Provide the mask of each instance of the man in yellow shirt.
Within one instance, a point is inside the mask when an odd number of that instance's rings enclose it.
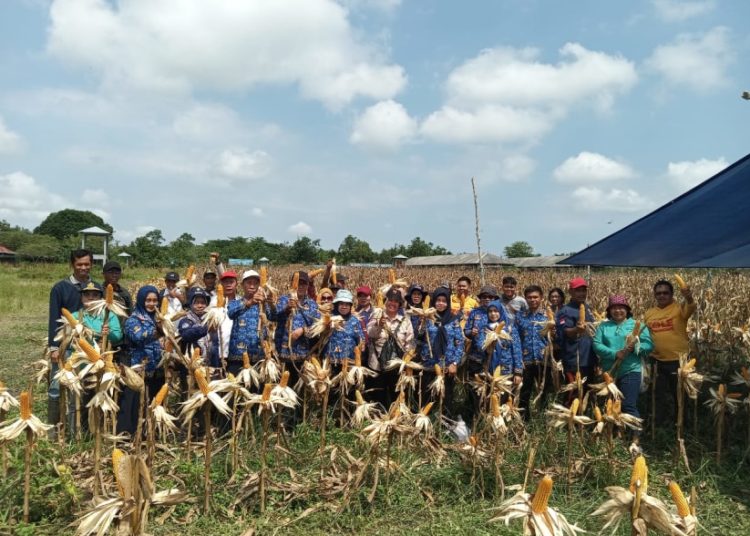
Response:
[[[656,425],[664,424],[667,413],[667,401],[671,399],[676,409],[677,385],[677,371],[679,367],[679,355],[688,353],[689,347],[689,340],[687,332],[687,322],[697,309],[689,286],[680,290],[686,302],[679,304],[674,299],[674,289],[672,284],[665,280],[660,280],[654,286],[654,297],[657,305],[647,310],[645,314],[645,319],[653,340],[654,348],[652,355],[655,360],[657,377],[655,386],[656,392]],[[671,396],[666,395],[671,392]]]
[[[468,314],[475,308],[479,306],[479,302],[470,295],[471,283],[471,279],[465,275],[458,278],[455,291],[451,296],[451,311],[455,314],[461,313],[461,325],[464,326]]]

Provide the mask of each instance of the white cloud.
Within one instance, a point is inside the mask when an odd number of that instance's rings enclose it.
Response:
[[[19,152],[22,148],[23,144],[21,136],[11,130],[6,126],[2,117],[0,115],[0,154],[10,154]]]
[[[463,63],[450,74],[446,83],[447,102],[441,109],[429,115],[422,125],[423,134],[438,141],[466,143],[489,142],[536,142],[567,114],[571,107],[581,104],[592,105],[600,111],[610,110],[617,96],[630,90],[638,78],[633,63],[623,57],[589,50],[577,43],[567,43],[560,50],[561,61],[555,64],[544,63],[539,60],[539,49],[502,47],[484,50],[477,56]]]
[[[85,189],[82,194],[81,198],[83,202],[88,204],[101,206],[109,204],[109,197],[107,193],[101,189]]]
[[[295,235],[300,236],[304,236],[312,234],[312,227],[308,224],[302,221],[300,221],[295,224],[288,226],[288,232]]]
[[[391,98],[405,86],[406,76],[402,67],[387,62],[375,47],[360,40],[349,22],[347,10],[332,0],[300,0],[296,1],[258,0],[252,2],[188,0],[128,0],[113,4],[104,0],[58,0],[51,5],[48,51],[62,60],[98,71],[105,85],[114,88],[128,87],[153,91],[181,92],[204,89],[235,91],[271,84],[296,84],[305,97],[319,100],[335,109],[360,96],[381,100]]]
[[[623,57],[589,50],[577,43],[567,43],[559,50],[562,61],[556,64],[547,64],[539,61],[540,50],[533,48],[514,49],[508,46],[484,50],[476,57],[464,63],[450,74],[447,85],[450,103],[466,105],[498,102],[522,106],[549,107],[555,105],[568,105],[590,99],[598,100],[606,104],[611,103],[615,96],[628,91],[638,80],[634,64]]]
[[[350,139],[351,143],[375,148],[392,150],[396,149],[413,137],[417,130],[417,123],[408,113],[402,105],[392,100],[379,102],[365,110],[355,122]]]
[[[226,177],[232,179],[257,179],[269,174],[271,163],[271,158],[269,154],[264,151],[257,150],[251,152],[245,149],[228,149],[223,151],[219,156],[218,168],[221,174]]]
[[[715,9],[716,5],[716,0],[651,0],[657,13],[662,19],[668,22],[678,22],[709,13]]]
[[[177,113],[172,124],[173,131],[180,138],[199,141],[211,141],[219,137],[225,138],[230,135],[246,134],[240,120],[233,110],[222,105],[216,104],[204,104],[197,103]]]
[[[595,187],[588,187],[582,186],[577,188],[573,191],[572,196],[579,206],[585,207],[586,210],[597,211],[634,212],[644,211],[653,205],[652,201],[643,197],[640,193],[632,189],[614,189],[606,190]]]
[[[553,174],[556,180],[562,183],[570,184],[591,183],[631,179],[637,175],[632,168],[626,164],[619,162],[597,153],[583,151],[576,156],[568,158],[554,170]]]
[[[264,211],[260,208],[256,207],[251,210],[252,215],[256,217],[261,218],[265,216],[265,215]]]
[[[554,121],[553,116],[538,110],[494,105],[470,111],[458,109],[451,106],[446,106],[428,116],[421,126],[421,133],[432,140],[447,143],[521,142],[538,140],[552,128]]]
[[[688,190],[711,177],[726,168],[729,164],[722,156],[718,159],[714,160],[709,160],[704,158],[694,161],[668,162],[667,176],[676,187],[683,191]]]
[[[536,168],[536,162],[531,158],[522,154],[516,154],[507,156],[499,160],[492,160],[488,161],[484,169],[477,172],[477,180],[481,183],[492,183],[497,181],[512,182],[521,182],[528,178]]]
[[[64,198],[47,190],[32,177],[22,172],[14,172],[6,175],[0,175],[0,217],[14,223],[20,223],[25,225],[38,223],[42,220],[51,212],[64,208],[67,204]]]
[[[391,13],[401,6],[402,0],[338,0],[342,5],[351,10],[370,10],[381,11],[387,13]]]
[[[651,56],[646,61],[647,66],[660,74],[670,83],[681,88],[685,87],[700,91],[705,91],[727,85],[729,81],[727,70],[734,60],[734,53],[729,39],[730,35],[729,29],[725,27],[716,27],[703,34],[680,34],[672,43],[657,47]]]
[[[117,241],[124,243],[130,242],[136,238],[156,229],[156,227],[148,225],[141,225],[136,227],[133,229],[115,229],[114,233]]]

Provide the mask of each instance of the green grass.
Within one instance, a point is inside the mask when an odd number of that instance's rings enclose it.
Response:
[[[348,507],[338,513],[341,496],[325,497],[318,491],[322,466],[328,467],[330,457],[318,454],[319,435],[315,427],[300,425],[290,443],[290,454],[271,455],[271,472],[275,481],[306,485],[308,492],[288,502],[281,492],[270,492],[267,513],[260,515],[255,497],[241,503],[231,514],[228,509],[241,490],[245,475],[259,468],[258,444],[243,439],[240,445],[244,467],[231,480],[226,472],[228,449],[215,453],[212,467],[214,512],[208,517],[201,514],[203,459],[200,451],[187,458],[181,443],[171,445],[172,453],[159,451],[154,476],[158,490],[173,485],[186,489],[198,502],[192,505],[180,505],[160,525],[157,520],[166,510],[153,506],[148,531],[156,535],[242,534],[251,527],[259,534],[418,534],[431,535],[520,534],[520,526],[489,525],[490,508],[498,504],[492,469],[483,471],[483,495],[478,484],[471,486],[471,471],[453,451],[440,461],[408,441],[392,450],[399,470],[393,472],[387,495],[382,471],[374,503],[366,501],[373,481],[370,473],[361,488],[355,492]],[[750,502],[750,469],[744,461],[747,425],[745,414],[730,419],[725,461],[718,466],[713,457],[714,434],[710,418],[702,413],[697,436],[688,435],[687,447],[693,473],[689,474],[675,456],[670,430],[659,430],[655,443],[643,439],[650,470],[650,493],[671,503],[666,486],[668,479],[675,478],[687,492],[692,484],[699,488],[699,518],[705,534],[750,534],[750,517],[745,513]],[[90,475],[85,460],[93,448],[89,441],[62,449],[41,440],[34,452],[30,526],[21,525],[23,443],[19,440],[9,446],[9,475],[0,481],[0,534],[72,534],[69,525],[90,502]],[[609,460],[603,445],[586,434],[585,457],[576,441],[574,459],[583,459],[582,472],[572,484],[569,497],[565,489],[565,433],[551,432],[540,417],[534,423],[525,442],[510,441],[505,451],[503,474],[507,487],[521,482],[530,445],[538,447],[532,489],[543,470],[555,474],[555,489],[550,503],[583,528],[597,533],[602,523],[588,515],[606,498],[605,486],[628,485],[630,473],[630,458],[623,442],[618,442],[614,457]],[[0,266],[0,377],[15,394],[28,385],[31,374],[24,366],[42,355],[42,340],[45,335],[47,294],[54,281],[66,275],[68,269],[61,265]],[[327,444],[349,449],[356,457],[366,457],[366,448],[355,433],[330,426]],[[35,412],[45,417],[45,386],[35,386]],[[134,273],[140,279],[159,277],[161,270]],[[72,475],[59,478],[55,466],[65,474],[72,470]],[[622,526],[620,534],[630,533]],[[111,471],[106,460],[105,473]]]

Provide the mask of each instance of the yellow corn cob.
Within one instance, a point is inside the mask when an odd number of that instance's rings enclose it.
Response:
[[[5,385],[3,381],[1,379],[0,382],[0,390],[5,389],[6,386]],[[66,362],[66,366],[67,364],[69,362]]]
[[[612,381],[613,381],[611,376],[608,372],[604,372],[603,374],[603,378],[606,384],[608,385],[612,383]]]
[[[442,370],[439,364],[435,364],[434,367],[434,371],[437,377],[438,376],[442,376],[443,374]]]
[[[309,272],[308,275],[311,279],[318,276],[319,275],[324,272],[324,269],[320,268],[316,269],[315,269]]]
[[[20,415],[22,420],[28,420],[31,416],[31,406],[30,397],[28,391],[24,391],[19,395],[20,401]]]
[[[547,306],[546,311],[547,320],[550,322],[554,322],[555,318],[554,319],[554,314],[550,306]]]
[[[683,290],[687,288],[687,284],[685,281],[679,274],[675,273],[674,276],[675,280],[677,283],[680,289]]]
[[[579,306],[579,325],[585,325],[586,321],[586,314],[585,305],[586,304],[582,303]]]
[[[546,474],[539,483],[532,500],[532,511],[536,514],[542,514],[547,511],[548,501],[552,491],[553,481],[551,477]]]
[[[245,369],[249,369],[250,367],[250,360],[249,356],[247,352],[243,352],[243,368]]]
[[[114,298],[114,290],[112,285],[108,284],[106,288],[105,299],[107,305],[112,305]]]
[[[608,399],[605,405],[605,411],[606,415],[611,417],[613,414],[613,406],[612,399]]]
[[[476,435],[471,435],[469,438],[469,442],[472,447],[476,448],[478,444],[478,439]]]
[[[613,401],[613,412],[616,416],[617,415],[621,414],[622,410],[622,403],[620,399]]]
[[[383,294],[379,291],[378,290],[376,297],[376,307],[381,308],[381,310],[384,306],[384,299]]]
[[[597,423],[598,422],[602,422],[603,419],[601,411],[599,407],[598,406],[594,406],[594,417]]]
[[[282,388],[286,388],[289,380],[290,374],[289,370],[285,370],[282,375],[281,378],[279,385]]]
[[[430,297],[428,294],[423,301],[423,306],[422,306],[425,310],[430,307]]]
[[[635,493],[636,487],[636,482],[640,480],[640,486],[643,493],[647,492],[648,480],[648,470],[645,458],[641,454],[635,459],[631,476],[630,487],[630,492]]]
[[[189,285],[194,274],[195,269],[194,265],[190,265],[187,269],[185,278],[188,284]]]
[[[580,403],[580,399],[576,398],[576,400],[575,398],[571,404],[570,411],[570,413],[571,417],[572,417],[576,416],[579,408]]]
[[[495,331],[498,335],[501,334],[505,326],[505,321],[501,321],[497,326],[495,329]]]
[[[219,285],[216,290],[217,294],[216,298],[217,296],[216,306],[220,308],[223,308],[225,304],[224,290],[223,286]]]
[[[63,307],[61,310],[62,315],[66,318],[71,327],[75,327],[78,323],[78,322],[75,318],[70,312],[69,310]]]
[[[393,285],[396,281],[396,276],[395,271],[393,268],[389,268],[388,273],[388,281],[390,285]]]
[[[674,502],[677,508],[678,514],[681,518],[687,517],[690,513],[690,509],[687,501],[679,485],[676,481],[673,480],[668,483],[668,488],[672,496]]]
[[[421,411],[422,415],[423,415],[427,416],[429,413],[433,405],[433,402],[429,402]]]
[[[160,389],[157,394],[154,398],[153,403],[153,407],[157,406],[162,405],[167,396],[169,389],[168,384],[165,383]]]
[[[99,353],[86,339],[81,338],[79,341],[79,345],[82,351],[84,352],[91,362],[95,362],[102,358]]]
[[[409,350],[404,356],[403,359],[404,363],[409,363],[412,359],[414,355],[413,351]]]
[[[720,383],[718,390],[718,394],[720,399],[725,397],[726,393],[726,385],[722,383],[721,385]]]
[[[208,395],[209,391],[208,383],[205,376],[204,371],[200,368],[196,368],[193,372],[196,382],[203,395]]]
[[[174,346],[171,340],[167,339],[164,346],[165,351],[168,353],[172,352],[174,350]]]
[[[291,286],[293,291],[297,291],[299,284],[299,280],[300,276],[298,271],[296,271],[293,276]]]
[[[105,366],[104,364],[104,369],[106,372],[113,373],[117,370],[113,362],[113,354],[109,354],[104,357]]]
[[[261,266],[260,269],[260,285],[261,287],[265,287],[267,285],[268,281],[268,271],[266,266]]]
[[[227,380],[231,381],[229,382],[234,382],[236,379],[236,377],[230,372],[228,373],[227,374]]]
[[[264,385],[264,389],[262,395],[262,399],[264,402],[268,402],[270,400],[271,392],[273,388],[273,384],[267,383]]]
[[[392,406],[390,411],[389,416],[392,419],[399,417],[402,414],[400,409],[402,403],[403,404],[405,399],[403,390],[399,395],[398,399]]]
[[[315,368],[316,369],[322,369],[321,364],[317,358],[316,357],[312,357],[311,356],[310,361]]]
[[[112,459],[113,471],[116,483],[121,497],[125,497],[125,491],[123,486],[120,480],[120,465],[121,461],[125,454],[122,450],[115,448],[112,453]]]
[[[359,346],[355,346],[354,351],[354,363],[355,367],[360,367],[362,366],[361,355],[361,350]]]
[[[165,316],[168,312],[169,303],[167,297],[163,297],[161,302],[160,309],[160,313]]]
[[[355,393],[355,397],[357,404],[357,405],[361,405],[365,403],[365,401],[360,391],[356,389]]]
[[[501,415],[499,399],[497,395],[496,394],[492,394],[490,399],[491,403],[491,408],[492,416],[494,417],[498,417]]]
[[[199,360],[200,360],[201,352],[199,347],[195,347],[193,350],[192,355],[192,362],[194,363]]]
[[[692,359],[688,360],[685,366],[686,369],[691,369],[695,367],[696,362],[696,358],[690,358]]]

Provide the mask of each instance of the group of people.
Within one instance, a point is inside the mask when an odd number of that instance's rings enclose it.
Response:
[[[318,290],[312,275],[304,271],[294,272],[289,291],[275,296],[261,282],[261,274],[251,269],[240,273],[223,267],[218,254],[212,254],[212,265],[202,273],[202,286],[178,287],[179,274],[167,272],[163,290],[147,284],[138,290],[135,301],[119,283],[123,270],[116,261],[103,265],[104,287],[90,280],[94,257],[86,249],[71,252],[72,274],[55,285],[50,294],[48,351],[52,362],[52,376],[63,360],[55,337],[62,308],[74,311],[91,330],[95,340],[106,335],[120,363],[143,366],[148,396],[153,397],[167,379],[162,362],[165,339],[158,309],[166,305],[166,314],[176,318],[180,347],[188,356],[198,347],[204,363],[218,375],[240,372],[245,354],[254,364],[265,357],[270,347],[290,376],[290,386],[295,384],[304,361],[313,356],[328,360],[335,374],[346,360],[360,359],[371,371],[364,395],[388,408],[395,398],[398,373],[386,367],[393,359],[408,359],[421,363],[421,403],[431,401],[435,395],[427,388],[438,373],[445,376],[443,406],[448,417],[459,417],[452,398],[457,377],[498,373],[511,377],[527,420],[532,416],[530,401],[535,387],[549,393],[557,380],[592,382],[607,371],[623,394],[622,411],[637,417],[644,363],[656,363],[657,422],[665,422],[667,403],[675,398],[678,357],[688,351],[687,321],[696,308],[689,288],[682,288],[683,304],[675,301],[673,284],[663,279],[654,284],[655,306],[642,313],[645,326],[636,321],[626,295],[610,295],[604,321],[596,318],[587,300],[589,282],[579,276],[568,281],[569,299],[560,287],[545,292],[539,285],[528,285],[520,296],[515,277],[503,277],[501,291],[490,285],[482,286],[474,298],[470,278],[462,275],[454,285],[442,284],[430,292],[421,285],[400,280],[375,293],[366,284],[350,290],[347,278],[327,265]],[[114,295],[128,315],[124,318],[93,316],[85,309],[88,302],[101,297],[106,285],[112,285]],[[138,393],[124,392],[120,400],[119,430],[134,432],[139,404]],[[48,402],[49,423],[57,424],[60,414],[58,382],[50,381]],[[469,425],[479,412],[479,396],[469,387],[469,403],[463,413]],[[338,321],[324,336],[313,335],[313,328],[323,314]],[[218,325],[203,321],[222,294],[224,313]],[[184,385],[188,371],[178,370]]]

